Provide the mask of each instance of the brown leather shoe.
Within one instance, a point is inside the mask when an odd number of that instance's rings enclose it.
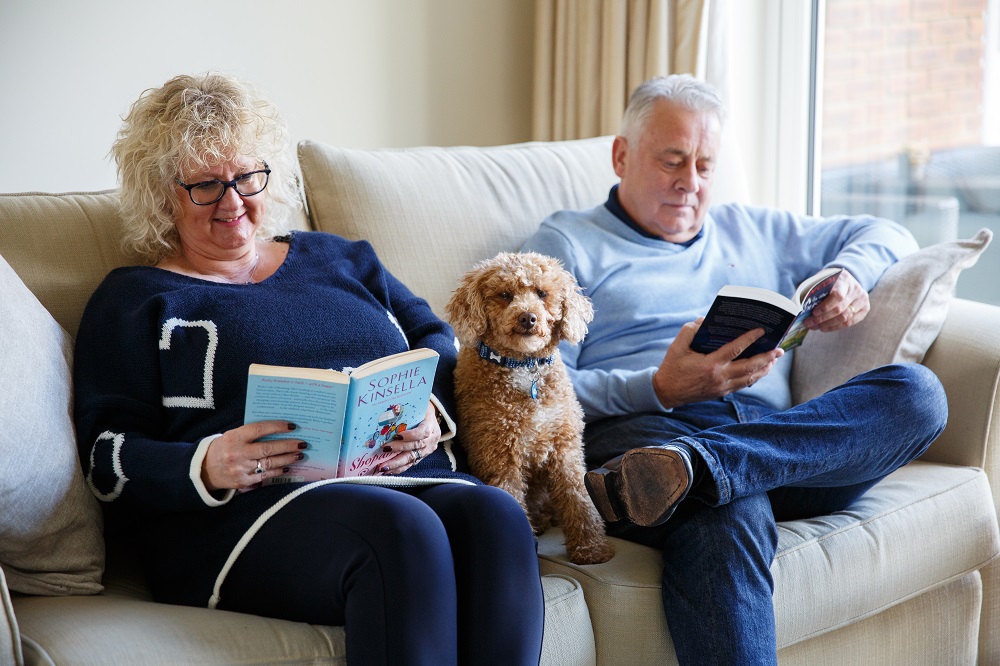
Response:
[[[626,518],[636,525],[648,527],[661,525],[668,520],[681,500],[685,498],[691,486],[693,475],[692,467],[688,452],[681,447],[673,445],[637,448],[607,462],[604,466],[587,472],[585,476],[585,485],[600,515],[608,522],[616,522]]]

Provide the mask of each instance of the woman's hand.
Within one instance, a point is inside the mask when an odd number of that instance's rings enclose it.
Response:
[[[302,451],[307,445],[304,441],[293,439],[256,441],[265,436],[295,430],[295,425],[286,421],[263,421],[246,425],[230,430],[213,440],[209,446],[202,464],[202,479],[209,491],[247,488],[264,480],[279,476],[287,471],[287,466],[304,458]]]
[[[378,467],[378,472],[384,474],[398,474],[417,464],[420,460],[436,450],[441,436],[441,432],[437,417],[436,407],[430,402],[423,420],[419,425],[412,429],[403,430],[389,443],[382,450],[387,453],[391,452],[395,454]]]

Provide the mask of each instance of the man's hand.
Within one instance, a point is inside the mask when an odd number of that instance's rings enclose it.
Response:
[[[861,322],[867,315],[870,310],[869,295],[855,278],[847,270],[843,270],[840,274],[831,291],[814,309],[811,316],[804,321],[805,325],[808,329],[829,332],[849,327]]]
[[[753,329],[708,355],[690,349],[690,344],[704,317],[695,321],[684,325],[671,345],[653,378],[653,387],[663,407],[671,408],[694,402],[721,397],[750,386],[770,372],[774,364],[784,353],[780,348],[744,359],[737,360],[738,356],[764,333],[763,329]]]

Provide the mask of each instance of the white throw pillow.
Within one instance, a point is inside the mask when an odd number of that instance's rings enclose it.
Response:
[[[24,593],[46,595],[92,594],[100,591],[105,556],[100,507],[85,485],[78,456],[72,418],[72,340],[17,276],[7,262],[0,256],[0,387],[0,524],[0,560],[10,589]]]
[[[792,375],[793,401],[797,404],[813,398],[865,371],[887,364],[901,362],[920,362],[942,329],[960,272],[974,265],[991,240],[993,232],[983,229],[970,239],[945,242],[922,249],[891,266],[884,274],[870,294],[871,310],[866,318],[858,325],[832,333],[810,332],[802,346],[795,351]]]

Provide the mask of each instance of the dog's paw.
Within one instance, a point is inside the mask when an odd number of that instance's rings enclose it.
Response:
[[[548,528],[558,524],[555,520],[555,514],[547,507],[533,507],[529,505],[529,509],[527,513],[528,518],[535,536],[539,536],[545,532]]]
[[[571,547],[567,546],[567,553],[571,562],[578,565],[599,564],[609,561],[615,554],[614,546],[604,538],[594,543],[583,544],[576,547]]]

